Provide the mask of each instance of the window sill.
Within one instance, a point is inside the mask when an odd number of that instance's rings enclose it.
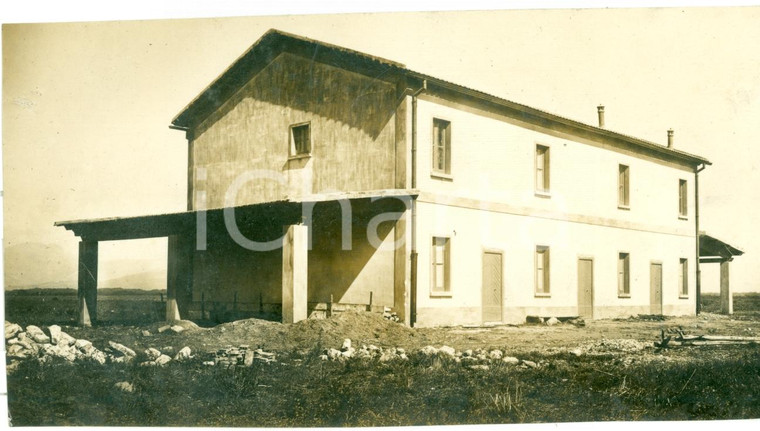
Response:
[[[534,194],[536,197],[545,198],[551,198],[551,192],[547,190],[546,191],[540,190],[535,190]]]
[[[628,205],[624,205],[618,204],[618,209],[628,211],[630,211],[630,206]]]
[[[431,178],[436,179],[448,181],[453,181],[453,177],[451,174],[447,174],[442,172],[432,172],[431,174]]]
[[[688,216],[680,215],[678,217],[679,220],[688,220]]]
[[[533,295],[537,298],[549,298],[551,297],[551,293],[539,293],[537,292]]]
[[[689,296],[687,295],[679,295],[679,299],[689,299]]]
[[[453,295],[449,292],[431,292],[430,295],[431,298],[451,298],[452,296]]]
[[[311,158],[311,154],[310,153],[308,154],[304,154],[292,155],[288,157],[288,161],[292,161],[296,160],[307,159]]]
[[[620,294],[619,292],[618,297],[618,298],[629,299],[631,298],[631,295],[629,294]]]

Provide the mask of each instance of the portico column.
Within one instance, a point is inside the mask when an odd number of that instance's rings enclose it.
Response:
[[[78,286],[77,299],[78,297],[78,324],[81,326],[91,326],[93,322],[97,322],[97,281],[98,259],[98,241],[88,241],[83,239],[79,244]]]
[[[725,259],[720,262],[720,294],[721,314],[733,314],[733,300],[729,280],[729,267],[730,259]]]
[[[174,322],[181,319],[177,302],[177,287],[180,282],[180,270],[182,256],[181,249],[182,243],[180,235],[170,235],[168,238],[167,276],[166,322]]]
[[[286,227],[283,238],[282,257],[282,323],[294,323],[307,318],[308,259],[308,225],[291,225]]]

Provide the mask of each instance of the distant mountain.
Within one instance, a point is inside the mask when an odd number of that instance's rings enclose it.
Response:
[[[165,289],[167,280],[165,271],[156,270],[130,274],[100,282],[98,288],[118,288],[133,289],[156,290]]]

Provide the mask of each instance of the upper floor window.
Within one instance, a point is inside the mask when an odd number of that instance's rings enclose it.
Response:
[[[630,202],[629,172],[629,167],[626,165],[619,164],[618,181],[618,206],[625,209],[629,208]]]
[[[548,246],[537,246],[535,254],[535,296],[550,296],[550,250]]]
[[[543,193],[548,193],[550,189],[550,162],[549,164],[550,151],[549,147],[541,145],[536,145],[535,162],[536,182],[535,184],[536,192]]]
[[[435,118],[433,120],[433,172],[451,175],[451,122]]]
[[[311,142],[310,123],[301,123],[301,124],[290,125],[290,147],[289,154],[292,158],[294,156],[309,155],[311,151]]]
[[[687,181],[683,179],[679,179],[679,186],[678,190],[679,198],[679,217],[686,217],[688,213],[688,209],[687,205],[688,201],[687,194]]]
[[[434,295],[448,295],[450,292],[450,239],[446,237],[432,237],[432,243],[431,293]]]
[[[619,253],[618,260],[618,297],[630,297],[630,258],[629,253]]]

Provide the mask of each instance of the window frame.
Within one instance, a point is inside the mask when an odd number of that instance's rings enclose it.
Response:
[[[551,264],[550,259],[551,255],[550,250],[550,246],[542,245],[536,245],[534,252],[534,293],[535,297],[551,297]],[[539,262],[542,262],[541,271],[539,274]],[[539,292],[539,281],[543,289]]]
[[[289,135],[288,152],[289,159],[295,159],[311,157],[313,146],[313,141],[311,127],[311,121],[296,123],[289,125]],[[307,148],[305,152],[299,152],[296,143],[296,137],[293,130],[304,127],[308,127],[308,137]]]
[[[679,218],[684,220],[688,219],[688,183],[686,179],[679,179],[678,195],[679,197],[679,206],[678,211]]]
[[[618,209],[629,210],[630,208],[630,166],[620,163],[618,165]]]
[[[678,294],[680,299],[688,299],[689,295],[688,286],[688,258],[679,258],[678,277],[679,277],[678,286],[679,290]]]
[[[631,268],[630,262],[631,258],[629,252],[621,251],[618,252],[617,267],[617,273],[618,295],[619,298],[631,298],[630,284]],[[622,263],[622,284],[621,281],[621,261]]]
[[[451,286],[451,236],[431,236],[430,279],[430,296],[435,297],[452,297]],[[443,262],[437,262],[437,247],[442,247],[436,244],[437,240],[444,240],[443,251]],[[442,289],[437,288],[439,284],[437,278],[438,270],[438,266],[443,266],[443,285]]]
[[[431,135],[432,133],[431,176],[446,179],[452,179],[452,130],[452,122],[443,118],[437,117],[433,117]],[[440,145],[438,132],[441,128],[438,124],[444,124],[445,135],[443,145]],[[439,168],[437,153],[442,147],[444,160],[443,165],[443,169]]]
[[[551,148],[547,145],[536,143],[534,154],[534,189],[536,196],[543,197],[551,197],[551,165],[550,161],[551,153]],[[542,171],[541,180],[541,184],[539,184],[539,171]]]

